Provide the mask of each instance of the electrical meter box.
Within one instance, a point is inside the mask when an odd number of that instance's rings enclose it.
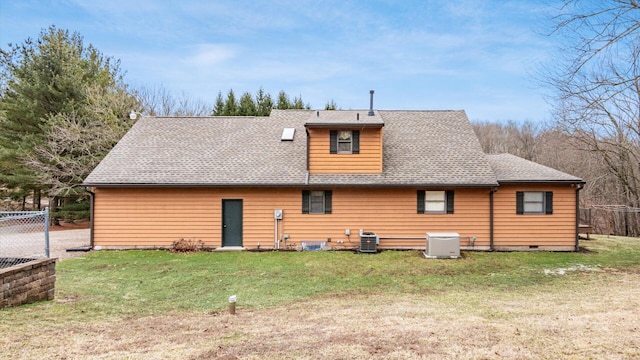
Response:
[[[283,216],[283,210],[274,210],[274,219],[277,220],[282,220]]]

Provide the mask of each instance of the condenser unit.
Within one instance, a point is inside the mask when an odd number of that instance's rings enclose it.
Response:
[[[375,233],[367,232],[362,232],[360,236],[360,253],[377,253],[377,248],[378,238]]]
[[[457,233],[426,233],[426,248],[425,257],[430,258],[460,258],[460,235]]]

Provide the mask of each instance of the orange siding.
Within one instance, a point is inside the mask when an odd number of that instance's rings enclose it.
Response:
[[[367,189],[345,188],[333,189],[333,214],[301,214],[301,189],[220,188],[214,189],[112,189],[104,188],[95,190],[94,227],[94,245],[109,247],[125,247],[170,246],[172,242],[184,237],[201,239],[210,247],[221,247],[221,209],[222,199],[243,199],[243,245],[248,248],[262,247],[271,249],[274,245],[274,227],[273,210],[283,209],[282,234],[290,234],[289,242],[299,245],[304,240],[331,240],[327,245],[338,247],[357,247],[359,242],[358,229],[375,232],[382,237],[380,246],[390,248],[425,247],[425,232],[457,232],[466,237],[477,237],[476,246],[489,246],[489,189],[467,189],[455,190],[455,214],[416,214],[416,189]],[[385,239],[385,237],[403,237],[416,236],[417,240],[399,239]],[[345,229],[351,229],[351,237],[345,236]]]
[[[537,185],[501,185],[494,196],[494,245],[498,248],[502,246],[509,247],[531,246],[550,247],[561,247],[569,249],[575,247],[576,235],[576,206],[575,202],[576,188],[570,185],[557,185],[553,186]],[[553,214],[547,215],[516,215],[516,191],[553,191]]]
[[[382,128],[368,128],[356,129],[360,131],[360,154],[330,154],[330,129],[319,129],[309,128],[309,169],[310,173],[382,173]]]

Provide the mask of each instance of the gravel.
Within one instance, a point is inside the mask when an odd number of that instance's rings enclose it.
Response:
[[[50,250],[51,258],[57,258],[61,260],[74,257],[79,257],[87,254],[87,252],[77,251],[70,252],[65,250],[72,248],[88,247],[90,243],[90,229],[77,229],[73,230],[53,231],[49,232]]]

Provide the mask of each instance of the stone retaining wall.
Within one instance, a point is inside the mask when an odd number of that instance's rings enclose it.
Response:
[[[0,308],[11,307],[46,300],[53,300],[55,288],[56,271],[55,267],[56,263],[56,259],[39,259],[5,268],[0,270]]]

